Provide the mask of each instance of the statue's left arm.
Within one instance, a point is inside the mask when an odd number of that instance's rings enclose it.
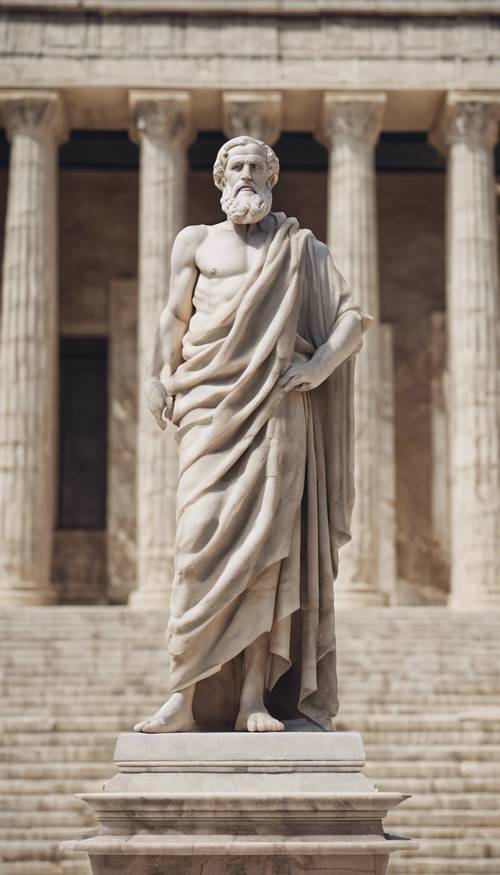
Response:
[[[280,382],[286,393],[293,390],[308,391],[315,388],[331,375],[336,368],[355,351],[360,348],[362,332],[360,320],[357,313],[347,313],[338,323],[325,343],[317,349],[309,361],[292,363],[283,375]]]
[[[334,264],[328,248],[315,239],[313,245],[313,256],[317,261],[317,265],[324,281],[321,285],[326,288],[338,302],[338,310],[331,332],[324,342],[318,346],[308,362],[292,362],[282,376],[280,382],[286,393],[293,390],[306,391],[314,389],[330,376],[353,352],[359,351],[362,345],[362,334],[372,319],[358,307],[357,307],[344,279]],[[306,294],[313,294],[313,289],[305,289]]]

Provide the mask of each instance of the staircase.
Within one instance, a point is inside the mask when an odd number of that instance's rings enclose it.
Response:
[[[500,611],[455,613],[443,608],[389,608],[338,612],[337,627],[342,704],[336,728],[361,730],[367,751],[367,773],[380,789],[408,792],[414,795],[385,822],[387,831],[420,839],[420,851],[395,855],[390,864],[390,875],[472,875],[479,872],[500,875],[500,634]],[[112,758],[116,735],[156,708],[164,697],[166,663],[163,618],[155,613],[108,607],[4,609],[0,618],[2,690],[0,757],[0,875],[90,875],[86,858],[61,854],[57,846],[62,838],[79,834],[95,826],[89,810],[71,794],[97,789],[114,771]]]

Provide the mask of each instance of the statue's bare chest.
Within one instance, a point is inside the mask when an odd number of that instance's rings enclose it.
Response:
[[[219,232],[208,236],[199,247],[196,257],[196,263],[199,273],[193,297],[193,304],[198,313],[210,313],[221,304],[231,299],[240,289],[242,278],[255,269],[261,257],[266,237],[264,233],[255,236],[251,243],[247,243],[232,233]]]
[[[251,243],[246,243],[229,232],[220,232],[208,236],[200,246],[197,253],[197,264],[200,274],[210,279],[216,276],[221,278],[241,275],[254,268],[257,264],[262,246],[266,238],[266,234],[260,234],[253,239]]]

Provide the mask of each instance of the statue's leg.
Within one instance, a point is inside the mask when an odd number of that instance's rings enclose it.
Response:
[[[264,705],[264,693],[269,641],[269,633],[264,633],[244,651],[243,670],[243,679],[240,700],[239,711],[235,725],[236,731],[264,732],[269,731],[284,731],[284,724],[271,716]]]
[[[184,689],[173,693],[159,710],[148,719],[135,725],[134,730],[148,733],[171,732],[185,732],[194,730],[193,707],[193,701],[196,683]]]

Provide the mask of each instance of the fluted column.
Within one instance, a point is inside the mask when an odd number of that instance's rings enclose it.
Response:
[[[13,92],[0,94],[5,127],[11,144],[2,285],[2,314],[0,336],[0,604],[39,605],[52,603],[56,597],[50,582],[50,572],[55,499],[57,334],[57,165],[58,145],[65,135],[60,99],[54,92]]]
[[[269,145],[273,145],[280,136],[282,124],[282,98],[279,92],[228,92],[223,94],[223,131],[229,139],[245,134],[261,140]]]
[[[455,94],[449,95],[431,138],[447,155],[447,314],[450,432],[451,524],[451,606],[462,609],[500,607],[500,459],[497,238],[493,152],[500,114],[500,95]]]
[[[376,320],[365,337],[363,349],[356,366],[355,411],[355,478],[357,495],[352,522],[353,541],[341,551],[340,569],[336,601],[339,606],[383,605],[385,599],[378,582],[379,552],[379,467],[381,358],[379,327],[378,255],[374,149],[380,131],[386,98],[384,94],[329,94],[324,96],[321,138],[329,148],[328,199],[328,242],[336,263],[346,278],[357,300]]]
[[[182,92],[146,92],[130,93],[130,105],[134,123],[133,133],[140,142],[139,270],[138,307],[138,364],[139,400],[137,454],[137,587],[130,597],[131,606],[143,608],[168,607],[174,567],[175,520],[178,471],[177,451],[173,431],[169,425],[164,433],[158,427],[144,400],[144,381],[146,358],[151,348],[160,313],[167,301],[170,269],[170,253],[174,237],[186,223],[186,150],[191,137],[191,111],[189,94]]]

